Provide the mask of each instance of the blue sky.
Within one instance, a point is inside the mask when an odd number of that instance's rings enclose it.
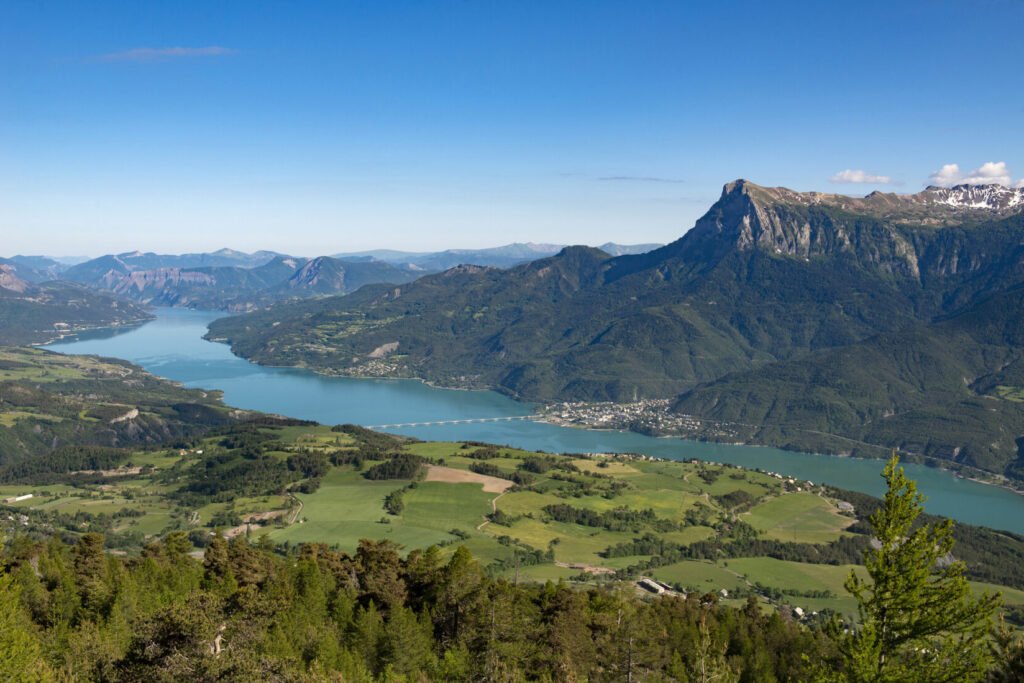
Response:
[[[1016,184],[1024,175],[1024,3],[1020,0],[797,3],[572,2],[538,1],[61,3],[13,0],[0,8],[0,253],[95,254],[136,249],[176,252],[219,248],[270,249],[308,255],[373,248],[431,249],[490,246],[516,241],[579,243],[670,241],[683,234],[717,197],[724,183],[741,176],[762,184],[861,194],[874,190],[917,192],[945,165],[944,182],[989,177]]]

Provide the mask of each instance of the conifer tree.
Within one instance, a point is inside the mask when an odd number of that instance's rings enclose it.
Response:
[[[0,575],[0,680],[33,683],[53,680],[53,673],[43,661],[40,644],[30,629],[29,621],[21,608],[18,588],[11,575]]]
[[[877,541],[865,554],[867,581],[852,571],[845,587],[857,598],[861,624],[841,643],[850,682],[877,683],[916,680],[951,683],[982,680],[991,662],[990,647],[994,615],[1000,603],[999,596],[985,595],[979,599],[973,599],[962,562],[952,560],[953,539],[951,522],[915,525],[923,509],[924,497],[917,492],[916,483],[907,478],[895,453],[882,473],[888,486],[883,505],[869,517]]]
[[[734,683],[739,680],[739,676],[735,674],[729,666],[725,658],[726,644],[716,644],[707,623],[706,614],[701,617],[699,624],[699,638],[695,646],[691,676],[691,680],[700,683]]]
[[[87,533],[82,536],[74,550],[74,572],[82,602],[82,607],[86,617],[95,618],[105,612],[111,598],[111,588],[109,584],[109,575],[104,545],[105,539],[101,534]]]

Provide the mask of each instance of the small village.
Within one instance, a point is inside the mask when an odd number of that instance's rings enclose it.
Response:
[[[540,413],[544,420],[557,425],[599,429],[628,430],[655,436],[684,436],[708,438],[725,441],[739,440],[740,432],[737,425],[706,420],[693,416],[670,411],[671,403],[669,399],[647,399],[628,403],[596,402],[566,402],[554,404],[541,409]]]

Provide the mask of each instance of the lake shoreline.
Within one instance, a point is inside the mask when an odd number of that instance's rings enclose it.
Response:
[[[550,417],[546,412],[560,403],[543,404],[534,402],[539,422],[557,427],[579,429],[584,431],[630,433],[657,439],[695,441],[712,444],[739,446],[750,448],[771,448],[805,455],[855,459],[865,461],[883,461],[884,457],[874,458],[855,455],[849,452],[811,452],[788,449],[780,445],[745,440],[731,441],[700,437],[684,433],[659,433],[655,434],[637,430],[581,424]],[[443,384],[420,377],[394,377],[331,372],[306,366],[285,366],[265,364],[236,353],[228,338],[210,338],[203,336],[204,341],[225,345],[235,357],[260,367],[276,369],[301,370],[324,377],[368,380],[403,381],[417,382],[436,390],[463,392],[493,392],[506,396],[522,406],[532,405],[514,394],[499,387],[457,386]],[[1018,496],[1024,496],[1024,489],[1015,488],[1009,483],[983,478],[987,475],[997,475],[973,468],[974,476],[969,476],[960,471],[946,466],[946,462],[940,459],[915,453],[904,453],[908,457],[903,462],[913,463],[944,472],[956,478],[970,481],[987,486],[1003,489]],[[873,444],[864,444],[880,450],[891,450],[888,446]],[[829,434],[825,436],[841,440],[848,440],[846,436]]]
[[[119,358],[141,365],[148,372],[194,388],[220,391],[226,404],[246,410],[292,416],[329,425],[352,423],[429,441],[474,441],[549,453],[634,453],[672,460],[699,460],[736,465],[752,470],[773,471],[801,480],[813,481],[877,496],[884,492],[880,460],[784,450],[762,444],[743,443],[743,437],[701,441],[618,429],[567,428],[550,420],[506,418],[536,414],[537,408],[499,392],[438,387],[419,378],[356,378],[316,372],[308,368],[264,366],[234,354],[228,345],[204,339],[208,324],[222,313],[162,307],[154,321],[132,329],[116,329],[104,334],[82,334],[78,341],[61,341],[49,347],[54,351]],[[1024,534],[1024,504],[1015,491],[1001,491],[999,484],[971,480],[942,469],[905,460],[907,472],[929,496],[928,512],[972,524]]]

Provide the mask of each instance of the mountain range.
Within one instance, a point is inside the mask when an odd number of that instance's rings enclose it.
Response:
[[[492,387],[529,401],[627,401],[671,398],[672,409],[706,423],[733,422],[747,440],[793,448],[855,453],[874,446],[893,447],[1017,477],[1024,473],[1024,382],[1020,338],[1024,269],[1024,192],[995,185],[928,189],[910,196],[876,192],[865,197],[799,192],[738,181],[726,184],[721,197],[682,239],[647,253],[615,257],[598,249],[577,246],[508,270],[463,265],[404,285],[367,287],[351,295],[276,306],[256,314],[216,321],[209,336],[230,341],[235,351],[259,362],[306,366],[330,373],[418,377],[453,386]]]
[[[61,273],[67,268],[63,264],[43,256],[24,256],[18,255],[8,258],[0,257],[0,266],[9,277],[15,277],[26,282],[43,282],[59,279]]]
[[[419,276],[415,271],[376,261],[345,261],[328,257],[309,259],[261,252],[233,259],[238,265],[186,265],[199,261],[223,262],[223,251],[210,255],[161,256],[152,254],[109,255],[71,267],[61,274],[63,278],[113,293],[120,297],[151,305],[176,306],[216,310],[247,310],[279,300],[350,292],[368,283],[405,283]]]
[[[210,253],[191,253],[176,255],[136,252],[107,255],[69,266],[45,257],[16,257],[0,260],[17,278],[30,282],[60,279],[79,283],[145,304],[236,311],[252,310],[280,300],[349,293],[372,283],[403,284],[427,273],[436,272],[464,263],[505,268],[557,253],[563,246],[534,244],[512,244],[489,249],[416,253],[385,250],[311,258],[297,257],[266,251],[247,253],[226,248]],[[607,244],[606,248],[615,253],[637,253],[659,245],[623,245]]]
[[[498,247],[473,250],[469,249],[455,249],[436,252],[410,252],[390,250],[381,250],[336,254],[335,258],[348,259],[372,259],[399,265],[406,265],[425,272],[433,272],[442,271],[460,265],[472,265],[508,268],[541,258],[552,256],[564,249],[566,245],[527,243],[514,243]],[[611,255],[637,254],[653,250],[662,245],[656,244],[644,244],[622,245],[609,242],[597,248]]]

